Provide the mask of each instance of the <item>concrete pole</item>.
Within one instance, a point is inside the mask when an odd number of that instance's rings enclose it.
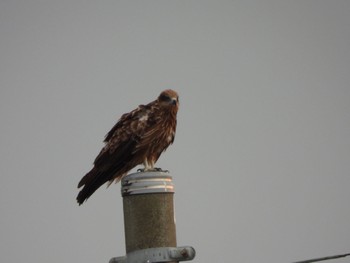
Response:
[[[172,182],[172,178],[168,172],[140,172],[128,175],[122,181],[122,189],[124,216],[125,239],[126,249],[126,254],[138,250],[150,248],[167,247],[176,247],[176,234],[173,199],[174,195],[174,187]]]

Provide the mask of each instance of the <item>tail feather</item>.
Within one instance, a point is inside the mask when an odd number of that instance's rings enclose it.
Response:
[[[78,204],[80,205],[86,200],[101,186],[107,181],[101,172],[96,170],[94,167],[93,169],[84,176],[80,181],[78,185],[78,188],[84,186],[82,190],[79,193],[76,199],[77,199]]]
[[[102,150],[94,162],[94,166],[91,171],[86,174],[81,180],[78,185],[78,188],[83,187],[79,193],[77,197],[77,201],[80,205],[86,200],[101,186],[105,183],[109,181],[109,185],[114,181],[118,182],[127,172],[143,161],[138,159],[134,159],[134,152],[136,141],[134,140],[128,140],[119,145],[118,149],[111,153],[111,152]]]

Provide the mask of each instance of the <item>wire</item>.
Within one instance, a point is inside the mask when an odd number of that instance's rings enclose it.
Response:
[[[350,254],[350,253],[346,253],[348,254],[344,254],[332,256],[325,257],[312,259],[300,261],[294,262],[295,263],[308,263],[322,261],[334,259],[345,257],[349,256]]]

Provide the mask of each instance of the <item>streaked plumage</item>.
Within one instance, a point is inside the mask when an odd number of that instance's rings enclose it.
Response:
[[[137,108],[129,113],[124,114],[108,133],[105,138],[105,145],[94,161],[94,167],[81,180],[78,185],[78,188],[83,187],[76,198],[80,206],[86,200],[102,185],[107,182],[109,186],[113,181],[117,182],[132,169],[139,164],[143,164],[146,171],[154,169],[154,165],[160,156],[174,140],[176,129],[176,119],[179,103],[178,96],[176,92],[172,90],[166,90],[161,93],[157,99],[146,105],[141,105]]]

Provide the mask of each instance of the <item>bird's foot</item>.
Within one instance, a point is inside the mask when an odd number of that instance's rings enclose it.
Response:
[[[169,170],[163,170],[162,168],[158,168],[156,167],[152,169],[155,171],[169,173]]]
[[[169,173],[169,170],[164,170],[161,168],[153,167],[155,168],[151,168],[145,169],[147,168],[141,168],[136,171],[138,172],[162,172]]]

